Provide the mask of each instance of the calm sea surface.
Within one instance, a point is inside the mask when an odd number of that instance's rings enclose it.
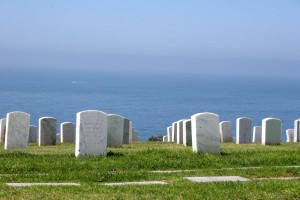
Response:
[[[140,140],[145,140],[152,135],[165,134],[168,126],[175,121],[188,118],[195,113],[204,112],[212,112],[220,115],[220,120],[230,120],[233,124],[233,131],[235,135],[235,120],[239,117],[247,117],[252,118],[254,126],[260,126],[262,118],[273,117],[281,119],[283,124],[283,137],[285,141],[285,129],[292,128],[294,120],[300,117],[300,80],[267,80],[246,78],[242,79],[232,78],[186,76],[156,75],[136,75],[132,74],[104,75],[75,73],[71,74],[62,72],[18,73],[14,71],[8,71],[0,74],[0,117],[5,118],[7,112],[18,111],[23,111],[31,114],[31,124],[38,125],[38,118],[46,116],[51,116],[57,118],[59,124],[66,121],[75,122],[77,112],[85,110],[99,110],[111,114],[118,114],[126,117],[133,121],[134,126],[140,133]]]

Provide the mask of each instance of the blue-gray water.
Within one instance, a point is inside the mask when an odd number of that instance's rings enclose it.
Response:
[[[0,73],[0,117],[4,118],[7,112],[18,111],[23,111],[31,114],[31,124],[37,125],[39,117],[50,116],[56,117],[59,123],[67,121],[75,122],[77,112],[85,110],[100,110],[110,114],[119,114],[132,120],[135,128],[140,132],[140,140],[145,140],[151,135],[165,134],[167,126],[170,126],[172,122],[182,119],[189,118],[193,114],[201,112],[213,112],[220,115],[220,121],[228,120],[233,122],[233,131],[235,135],[235,120],[239,117],[251,117],[255,126],[261,125],[261,119],[268,117],[275,117],[281,119],[283,124],[283,140],[285,140],[285,129],[292,128],[294,120],[300,117],[300,81],[284,79],[261,79],[229,77],[225,78],[210,76],[186,76],[162,74],[158,75],[118,74],[96,72],[92,73],[75,72],[69,73],[62,71],[8,71]]]

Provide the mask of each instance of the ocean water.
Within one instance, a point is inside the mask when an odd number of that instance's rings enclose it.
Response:
[[[300,118],[300,81],[296,80],[268,78],[261,79],[248,77],[225,77],[186,75],[154,74],[150,75],[144,74],[118,74],[97,72],[93,73],[54,71],[15,71],[9,70],[0,73],[0,117],[5,119],[6,113],[14,111],[22,111],[31,114],[31,124],[38,125],[38,118],[46,116],[51,116],[57,118],[59,131],[59,124],[67,121],[76,122],[76,113],[85,110],[100,110],[109,114],[118,114],[129,118],[133,123],[134,128],[140,132],[139,139],[145,141],[152,135],[166,134],[166,129],[172,122],[182,119],[188,119],[191,115],[201,112],[212,112],[220,115],[220,121],[232,121],[233,134],[235,134],[235,119],[241,117],[250,117],[253,121],[253,126],[260,126],[262,118],[273,117],[281,119],[283,127],[282,138],[285,142],[285,130],[293,127],[294,120]]]

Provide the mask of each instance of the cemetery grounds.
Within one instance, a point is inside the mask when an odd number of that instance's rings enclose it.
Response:
[[[239,145],[232,143],[221,143],[221,155],[203,154],[193,153],[191,147],[186,147],[173,143],[151,142],[137,142],[118,148],[108,148],[108,156],[75,158],[74,153],[75,146],[71,143],[58,144],[54,146],[44,146],[40,147],[35,144],[30,144],[28,148],[23,150],[4,150],[1,143],[0,158],[0,199],[272,199],[300,199],[300,143],[283,143],[279,145],[265,146],[258,144],[245,144]],[[190,181],[184,177],[206,177],[209,176],[240,176],[249,180],[244,182],[221,182],[199,183]],[[80,185],[74,186],[46,186],[12,187],[6,183],[75,183]],[[167,184],[159,185],[136,185],[108,186],[104,183],[139,182],[144,181],[162,181]]]

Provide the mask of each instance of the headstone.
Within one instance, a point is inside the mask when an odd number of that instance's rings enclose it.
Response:
[[[168,136],[163,136],[163,142],[168,142]]]
[[[236,143],[239,144],[243,144],[250,143],[251,141],[252,124],[252,120],[250,118],[242,117],[243,118],[238,118],[236,121]]]
[[[126,118],[124,118],[124,122],[123,137],[123,144],[129,144],[129,133],[130,123],[128,119]]]
[[[96,156],[101,155],[106,155],[107,151],[107,114],[103,112],[95,110],[88,110],[86,111],[78,112],[76,116],[76,130],[75,155],[76,157],[92,155]]]
[[[109,114],[108,116],[107,137],[107,146],[110,147],[121,147],[123,143],[123,139],[124,123],[124,117],[120,116],[121,115]]]
[[[286,140],[287,138],[286,142],[294,142],[294,129],[287,129],[286,132]]]
[[[177,122],[173,122],[172,125],[172,142],[177,142]]]
[[[262,141],[262,127],[260,126],[254,126],[253,129],[253,135],[252,142],[255,143],[261,143]]]
[[[183,144],[183,121],[185,120],[179,120],[177,123],[177,144]]]
[[[39,119],[39,128],[38,145],[41,146],[56,145],[56,136],[57,132],[56,129],[57,121],[55,118],[51,117],[44,117]]]
[[[133,142],[138,142],[139,134],[140,133],[136,130],[134,130],[133,135]]]
[[[59,143],[61,140],[61,135],[62,134],[58,133],[56,135],[56,143]]]
[[[219,116],[213,113],[199,113],[192,116],[191,115],[192,137],[192,147],[194,152],[200,153],[207,153],[220,154],[220,139],[219,120]]]
[[[172,126],[169,126],[167,129],[168,138],[168,142],[172,142]]]
[[[29,137],[28,142],[31,143],[37,143],[37,126],[30,125],[29,133]]]
[[[191,120],[184,120],[183,123],[183,145],[186,146],[192,146],[192,141],[191,126]]]
[[[282,124],[280,119],[272,118],[266,118],[262,120],[262,144],[265,145],[275,145],[280,144],[281,140],[282,128]]]
[[[220,132],[221,142],[233,142],[232,132],[232,128],[231,123],[230,121],[222,121],[222,123],[221,121],[219,125],[220,127]]]
[[[5,142],[5,138],[6,126],[6,118],[2,118],[4,119],[0,119],[0,139],[1,141],[0,142],[4,143]]]
[[[133,125],[131,121],[129,121],[129,142],[132,142],[133,129]]]
[[[294,122],[294,142],[300,142],[300,119],[296,120]]]
[[[60,134],[60,139],[61,143],[68,142],[73,142],[74,144],[75,140],[75,131],[76,127],[75,123],[69,122],[63,122],[65,123],[61,123],[60,126],[61,133]]]
[[[30,115],[26,113],[22,112],[11,112],[7,114],[5,142],[4,148],[7,149],[26,148],[28,143],[29,133],[30,119]]]

